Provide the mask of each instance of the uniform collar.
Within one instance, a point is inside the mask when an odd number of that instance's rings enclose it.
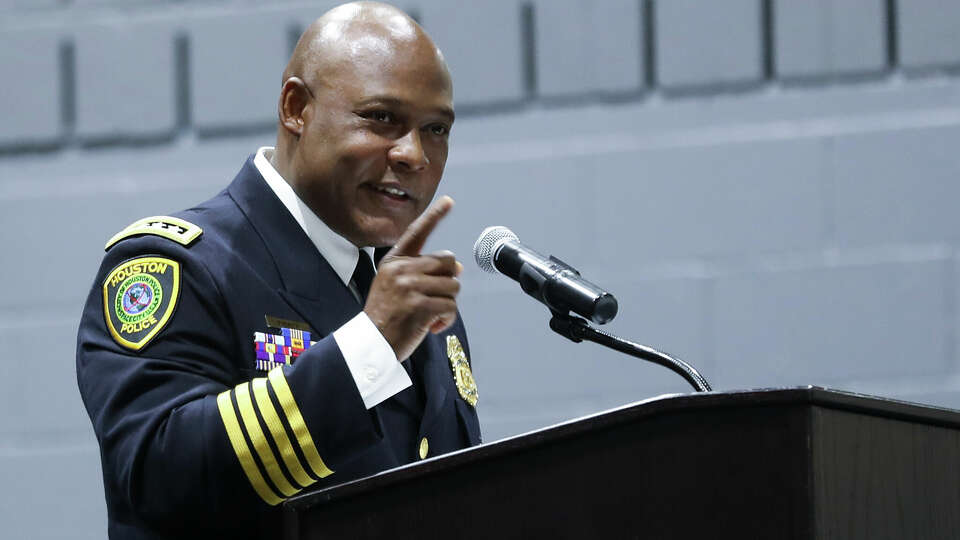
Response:
[[[267,184],[279,199],[344,284],[349,284],[359,257],[359,249],[348,240],[335,232],[320,219],[296,194],[293,189],[271,164],[270,159],[274,151],[274,147],[260,147],[253,160],[255,166]],[[370,257],[374,259],[374,248],[364,247]]]
[[[265,181],[254,163],[254,156],[250,156],[227,189],[227,193],[250,224],[272,261],[279,280],[279,293],[299,316],[294,318],[306,323],[320,335],[327,335],[347,322],[362,309],[353,294],[313,244],[304,230]],[[251,237],[242,240],[247,243],[256,241]],[[264,267],[262,274],[265,278],[269,277]]]

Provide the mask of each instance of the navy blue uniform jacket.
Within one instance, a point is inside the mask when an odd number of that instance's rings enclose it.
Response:
[[[361,307],[260,175],[250,158],[227,189],[201,205],[175,215],[202,228],[202,236],[186,245],[152,234],[134,235],[109,247],[87,301],[79,328],[77,362],[79,387],[100,445],[111,538],[168,538],[199,537],[263,538],[280,536],[280,502],[307,487],[314,489],[376,473],[417,459],[422,438],[428,439],[430,457],[481,442],[476,409],[463,399],[455,383],[447,348],[448,336],[456,336],[470,358],[465,332],[460,321],[440,335],[429,335],[413,355],[415,386],[367,411],[331,332],[359,313]],[[174,311],[158,333],[139,351],[121,345],[112,337],[104,315],[114,298],[104,294],[104,280],[124,261],[151,255],[180,264],[180,279]],[[317,341],[290,365],[263,372],[255,369],[253,333],[268,332],[264,315],[306,323]]]

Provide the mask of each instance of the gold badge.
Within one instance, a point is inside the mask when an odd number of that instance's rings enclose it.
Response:
[[[107,327],[117,343],[130,349],[140,350],[161,331],[170,319],[177,304],[180,287],[180,264],[168,258],[149,256],[132,259],[122,263],[112,270],[103,283],[104,314]]]
[[[460,396],[470,405],[475,407],[478,401],[478,390],[463,348],[458,338],[453,335],[446,336],[447,354],[450,361],[454,379]]]

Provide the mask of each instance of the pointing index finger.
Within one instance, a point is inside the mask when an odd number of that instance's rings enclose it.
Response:
[[[455,203],[451,197],[444,195],[432,204],[408,227],[390,253],[390,255],[401,256],[415,256],[419,255],[427,239],[441,219],[447,215]]]

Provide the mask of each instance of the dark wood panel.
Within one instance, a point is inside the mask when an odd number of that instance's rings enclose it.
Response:
[[[719,537],[797,539],[820,538],[960,538],[960,412],[812,387],[803,388],[685,395],[638,404],[524,435],[422,462],[291,499],[285,505],[285,538],[445,538],[686,538]]]
[[[813,464],[817,539],[853,539],[960,538],[960,431],[950,428],[818,407],[813,410]]]
[[[356,496],[335,500],[304,513],[299,524],[300,538],[398,538],[436,539],[539,538],[690,538],[721,533],[755,538],[809,538],[810,509],[804,474],[807,455],[803,441],[807,420],[803,408],[794,406],[788,410],[722,409],[713,411],[685,412],[650,419],[642,423],[617,425],[416,478]],[[743,515],[754,515],[758,518],[745,522]]]

